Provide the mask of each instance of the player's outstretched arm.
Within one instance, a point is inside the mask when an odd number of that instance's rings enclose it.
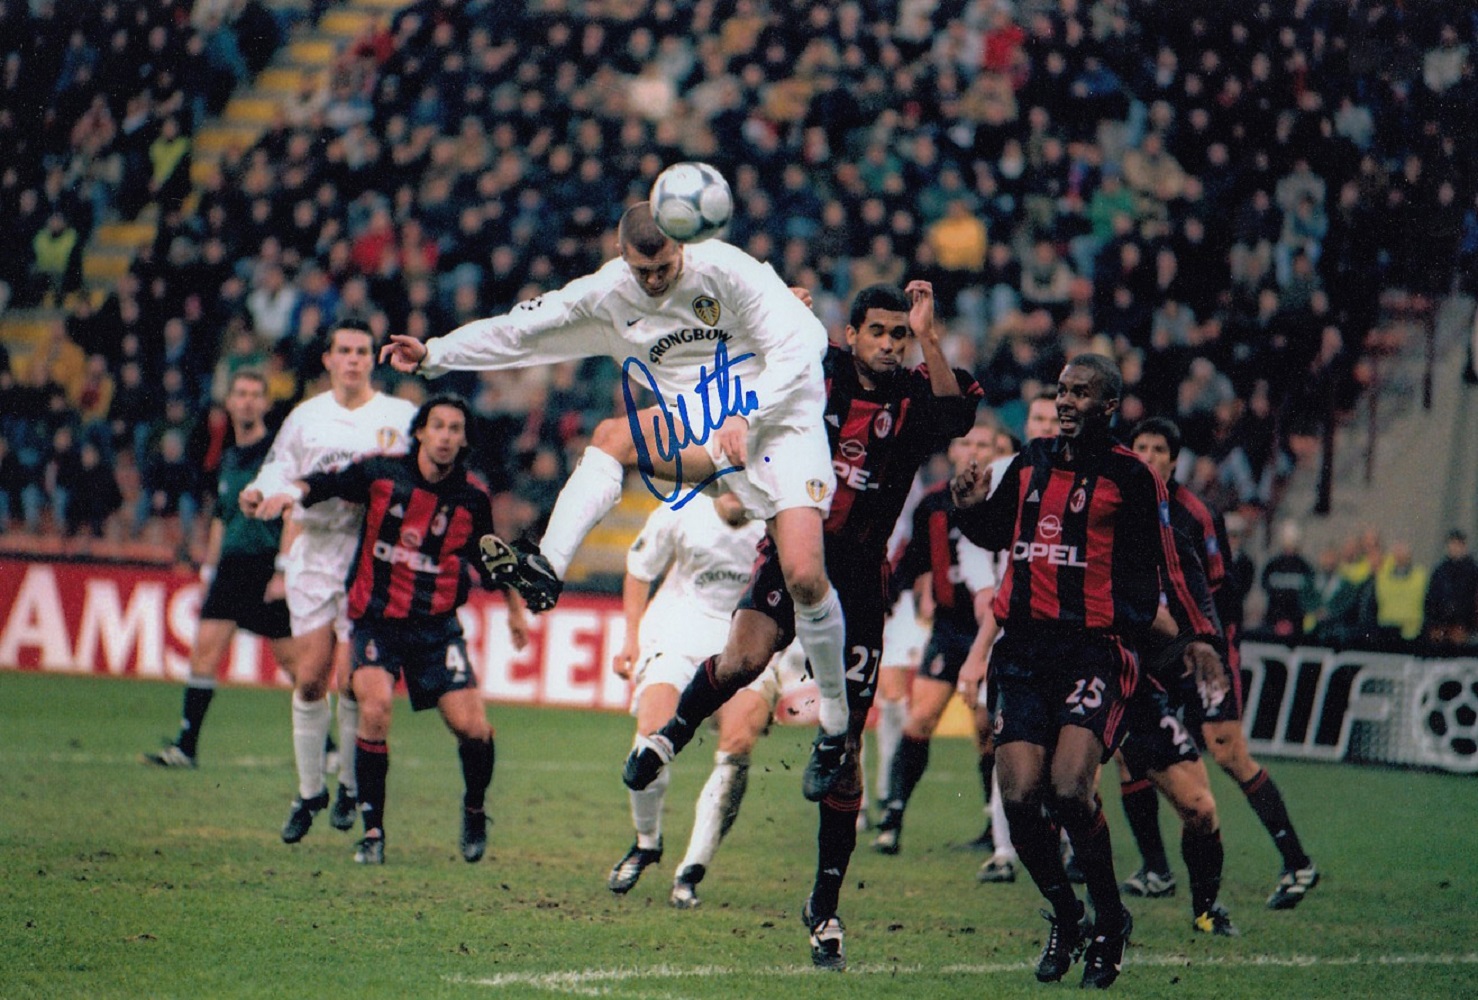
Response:
[[[382,348],[379,357],[380,363],[389,363],[394,370],[407,374],[415,373],[427,355],[428,351],[424,343],[409,335],[393,334]]]
[[[932,284],[927,281],[916,279],[906,284],[905,291],[911,303],[909,317],[910,327],[921,347],[924,362],[929,372],[931,388],[936,397],[961,396],[961,388],[954,371],[945,357],[935,318],[935,299]]]

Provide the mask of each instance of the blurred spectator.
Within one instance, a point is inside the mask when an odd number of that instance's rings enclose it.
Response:
[[[1266,608],[1262,627],[1279,640],[1293,643],[1304,637],[1304,616],[1313,610],[1315,571],[1300,552],[1302,533],[1296,522],[1284,521],[1278,528],[1279,550],[1264,566],[1261,580],[1266,596]]]
[[[39,467],[33,463],[28,465],[13,451],[7,438],[0,433],[0,534],[11,531],[13,517],[20,515],[25,532],[35,534],[40,528],[42,510],[45,500]]]
[[[1392,544],[1389,556],[1376,572],[1374,580],[1378,626],[1380,633],[1409,642],[1421,637],[1423,625],[1423,610],[1429,575],[1426,567],[1415,564],[1411,546],[1402,540]]]
[[[100,448],[92,440],[84,440],[77,449],[75,460],[69,460],[57,467],[57,490],[66,494],[64,529],[69,536],[82,532],[93,538],[105,537],[107,520],[122,506],[123,500],[114,471],[105,461]]]
[[[1068,264],[1059,257],[1053,244],[1046,240],[1039,240],[1033,246],[1031,255],[1022,266],[1020,290],[1023,310],[1044,309],[1058,322],[1066,318],[1074,275]]]
[[[1340,647],[1373,640],[1375,635],[1376,617],[1374,585],[1368,574],[1362,575],[1358,569],[1359,541],[1352,536],[1341,548],[1329,547],[1321,552],[1316,576],[1317,602],[1313,612],[1313,639],[1321,644]]]
[[[276,344],[291,332],[291,321],[299,301],[298,289],[288,282],[282,268],[274,263],[261,267],[252,291],[246,296],[246,307],[250,315],[254,331],[268,343]]]
[[[161,123],[157,137],[149,144],[148,153],[151,166],[148,187],[148,200],[158,203],[161,213],[177,210],[190,191],[191,140],[188,135],[182,134],[178,119],[171,115]]]
[[[134,531],[140,532],[149,518],[170,518],[178,515],[181,545],[188,545],[193,536],[194,521],[199,509],[197,493],[198,479],[196,465],[186,453],[186,436],[180,429],[169,429],[161,435],[157,448],[151,455],[142,472],[140,493],[134,513]]]
[[[26,305],[48,300],[58,305],[65,295],[81,287],[82,240],[76,228],[59,212],[53,212],[47,219],[44,228],[36,232],[31,241],[32,255],[30,269],[32,286],[24,301]]]
[[[1447,535],[1444,557],[1432,571],[1424,601],[1424,627],[1427,640],[1436,645],[1459,646],[1469,644],[1478,629],[1478,565],[1469,553],[1467,538],[1463,531],[1455,529]]]

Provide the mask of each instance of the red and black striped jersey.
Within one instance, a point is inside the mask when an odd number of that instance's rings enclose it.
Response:
[[[962,395],[935,397],[925,366],[903,369],[869,389],[862,387],[851,352],[830,346],[823,361],[827,387],[825,418],[837,485],[824,529],[828,536],[843,538],[871,561],[874,549],[878,560],[886,559],[886,545],[906,501],[915,474],[931,455],[971,428],[983,392],[973,377],[960,369],[954,370]]]
[[[419,473],[414,452],[401,457],[374,456],[353,463],[341,470],[306,476],[305,506],[336,496],[366,506],[359,549],[347,582],[350,619],[370,617],[397,620],[446,616],[466,602],[472,571],[480,573],[486,586],[492,587],[476,550],[481,536],[493,531],[490,493],[482,481],[459,466],[440,482],[430,483]]]
[[[1136,641],[1145,635],[1159,607],[1162,583],[1169,609],[1183,634],[1215,640],[1218,630],[1198,605],[1182,571],[1171,526],[1169,497],[1157,476],[1131,452],[1119,446],[1076,441],[1072,460],[1063,446],[1069,439],[1040,438],[1030,441],[1005,470],[1000,486],[985,503],[961,512],[958,522],[967,537],[987,550],[1009,549],[1005,576],[998,588],[993,610],[1002,627],[1032,623],[1056,623],[1113,633]]]
[[[1173,481],[1167,485],[1172,526],[1189,539],[1202,568],[1221,623],[1227,624],[1231,589],[1224,587],[1228,574],[1225,554],[1230,550],[1222,516],[1211,512],[1200,498],[1182,484]]]
[[[947,482],[932,487],[917,504],[912,517],[912,534],[895,570],[901,586],[909,587],[920,577],[928,573],[935,607],[935,621],[946,620],[964,632],[974,632],[978,626],[974,609],[974,590],[969,584],[973,582],[979,587],[994,585],[993,578],[988,584],[981,580],[968,581],[961,550],[962,535],[955,521],[960,513],[951,502]],[[965,547],[979,558],[988,574],[990,557],[966,540]]]

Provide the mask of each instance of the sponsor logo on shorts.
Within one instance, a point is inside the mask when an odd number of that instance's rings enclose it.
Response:
[[[693,300],[692,306],[695,314],[701,322],[710,327],[717,326],[722,311],[720,303],[710,295],[701,295]]]
[[[766,602],[769,607],[774,608],[778,606],[782,598],[782,591],[775,590],[768,593],[766,597]]]
[[[376,642],[372,639],[366,643],[364,650],[364,655],[366,662],[376,662],[380,659]]]

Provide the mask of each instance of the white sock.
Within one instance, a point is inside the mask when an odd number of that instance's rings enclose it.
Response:
[[[908,713],[907,701],[900,699],[880,699],[876,702],[879,712],[876,734],[879,759],[875,783],[876,795],[880,802],[888,799],[892,761],[901,740]]]
[[[736,819],[747,787],[748,755],[733,755],[718,751],[715,756],[715,765],[696,802],[694,825],[685,856],[675,871],[679,873],[691,865],[702,865],[706,868],[710,865],[722,839]]]
[[[990,811],[992,835],[995,843],[995,854],[1014,862],[1017,858],[1017,853],[1012,843],[1010,831],[998,778],[993,773]]]
[[[637,846],[645,850],[656,850],[661,842],[662,812],[671,771],[665,767],[648,787],[639,791],[633,790],[629,792],[632,818],[636,833]]]
[[[357,782],[355,772],[355,750],[359,717],[359,707],[356,699],[342,693],[337,700],[337,712],[339,755],[339,785],[349,794],[357,796]]]
[[[837,735],[846,731],[849,713],[846,697],[844,656],[845,632],[844,616],[834,587],[828,587],[827,593],[817,605],[804,605],[797,602],[795,606],[795,626],[797,636],[810,664],[820,693],[819,712],[821,729],[828,735]]]
[[[624,468],[615,458],[593,446],[588,446],[557,498],[539,549],[562,580],[576,551],[588,533],[620,500],[624,479]]]
[[[292,726],[294,750],[299,779],[299,796],[306,800],[325,790],[324,769],[324,750],[331,723],[332,715],[327,698],[312,702],[305,702],[295,690],[292,696]]]

